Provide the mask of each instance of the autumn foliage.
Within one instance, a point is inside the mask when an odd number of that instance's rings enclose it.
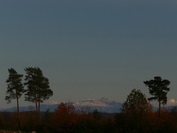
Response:
[[[38,119],[38,113],[35,111],[24,112],[20,112],[21,131],[28,132],[34,131],[34,130],[38,133],[170,133],[177,133],[177,112],[174,110],[171,111],[163,109],[162,112],[162,116],[159,120],[158,112],[154,111],[148,112],[143,114],[132,116],[134,114],[121,113],[111,114],[101,113],[96,110],[91,113],[76,110],[72,103],[61,103],[58,107],[54,112],[47,111],[41,113],[41,120]],[[0,112],[0,128],[3,130],[18,130],[17,117],[17,112],[12,113],[8,112]]]
[[[63,133],[67,132],[71,132],[69,131],[73,129],[71,128],[76,124],[77,120],[77,118],[75,117],[77,117],[74,106],[72,104],[68,103],[61,103],[54,113],[50,116],[50,122],[51,120],[50,127],[51,129],[55,129],[55,131],[59,132],[63,132]]]

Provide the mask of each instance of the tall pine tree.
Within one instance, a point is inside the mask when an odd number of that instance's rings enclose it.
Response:
[[[22,74],[18,74],[15,69],[11,68],[12,69],[8,69],[9,75],[9,76],[6,82],[7,84],[7,90],[5,100],[9,103],[10,103],[12,99],[16,99],[17,105],[18,122],[18,128],[20,128],[19,112],[19,99],[24,92],[24,87],[22,83],[22,79],[23,75]]]
[[[160,118],[161,110],[161,104],[166,104],[167,102],[167,94],[170,89],[168,86],[170,85],[170,81],[165,79],[163,81],[161,77],[157,76],[155,77],[154,78],[154,79],[148,81],[144,81],[144,84],[149,87],[149,92],[153,97],[148,98],[151,102],[151,100],[155,100],[158,101],[159,105],[159,116]]]
[[[39,111],[40,113],[40,104],[46,100],[53,95],[53,91],[50,89],[49,82],[48,78],[44,77],[43,73],[41,69],[37,67],[27,67],[29,68],[25,68],[26,73],[25,78],[25,84],[27,87],[27,89],[25,95],[25,100],[31,102],[35,103],[36,105],[36,111]]]

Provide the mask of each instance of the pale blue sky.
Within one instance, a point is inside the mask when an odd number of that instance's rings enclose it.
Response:
[[[12,67],[20,73],[24,74],[24,67],[39,67],[43,70],[44,74],[50,81],[51,88],[54,92],[53,97],[48,101],[73,101],[93,98],[96,99],[101,97],[105,97],[120,101],[124,101],[132,89],[139,89],[149,97],[148,88],[144,86],[143,81],[151,79],[155,76],[160,76],[171,81],[171,90],[168,95],[169,99],[177,99],[177,59],[177,2],[174,0],[145,0],[141,1],[135,0],[37,0],[28,0],[4,1],[0,1],[0,59],[1,63],[0,74],[0,86],[1,90],[0,99],[0,106],[6,106],[5,97],[6,86],[5,82],[8,76],[7,69]],[[20,105],[28,105],[28,102],[24,102],[22,97]],[[10,106],[16,105],[14,101]]]

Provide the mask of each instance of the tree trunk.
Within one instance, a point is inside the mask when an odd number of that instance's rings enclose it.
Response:
[[[36,106],[36,111],[37,113],[38,109],[37,101],[35,102]]]
[[[40,112],[40,100],[39,103],[38,108],[39,114]]]
[[[38,108],[39,117],[39,121],[41,119],[40,112],[40,104],[41,98],[39,94]]]
[[[161,102],[159,100],[159,119],[161,116]]]
[[[19,107],[19,100],[17,96],[17,117],[18,129],[20,129],[20,120]]]

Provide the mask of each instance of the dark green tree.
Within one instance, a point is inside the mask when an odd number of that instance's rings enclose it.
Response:
[[[150,105],[144,94],[139,90],[133,89],[129,95],[128,95],[126,100],[124,104],[122,106],[122,120],[123,120],[121,124],[123,124],[122,127],[123,132],[127,132],[126,131],[130,132],[134,132],[138,133],[141,132],[142,128],[143,127],[146,120],[145,119],[149,114],[152,110]]]
[[[39,111],[40,113],[40,104],[46,100],[53,95],[53,91],[50,89],[49,82],[48,78],[44,77],[43,73],[41,69],[37,67],[27,67],[29,68],[25,68],[26,73],[25,78],[25,84],[27,87],[25,95],[25,100],[31,102],[35,103],[36,105],[36,111]]]
[[[147,100],[145,95],[139,90],[133,89],[129,95],[127,97],[126,101],[122,106],[122,112],[125,113],[137,114],[138,112],[138,114],[141,113],[149,112],[151,111],[151,107],[148,101]]]
[[[12,99],[16,99],[17,105],[18,123],[18,128],[20,127],[19,114],[19,99],[22,95],[24,92],[24,87],[22,83],[22,79],[23,75],[22,74],[18,74],[15,69],[11,68],[12,69],[8,69],[9,75],[9,76],[6,82],[7,84],[7,90],[5,100],[9,103],[10,103]]]
[[[92,114],[94,118],[94,119],[99,120],[101,117],[101,113],[96,109],[94,109]]]
[[[144,81],[144,84],[149,87],[149,93],[154,96],[147,99],[151,101],[154,100],[158,101],[159,105],[159,117],[161,113],[161,104],[166,104],[167,102],[167,94],[170,89],[170,88],[167,87],[170,85],[170,81],[165,79],[163,81],[161,77],[157,76],[155,77],[154,78],[154,79],[148,81]]]

